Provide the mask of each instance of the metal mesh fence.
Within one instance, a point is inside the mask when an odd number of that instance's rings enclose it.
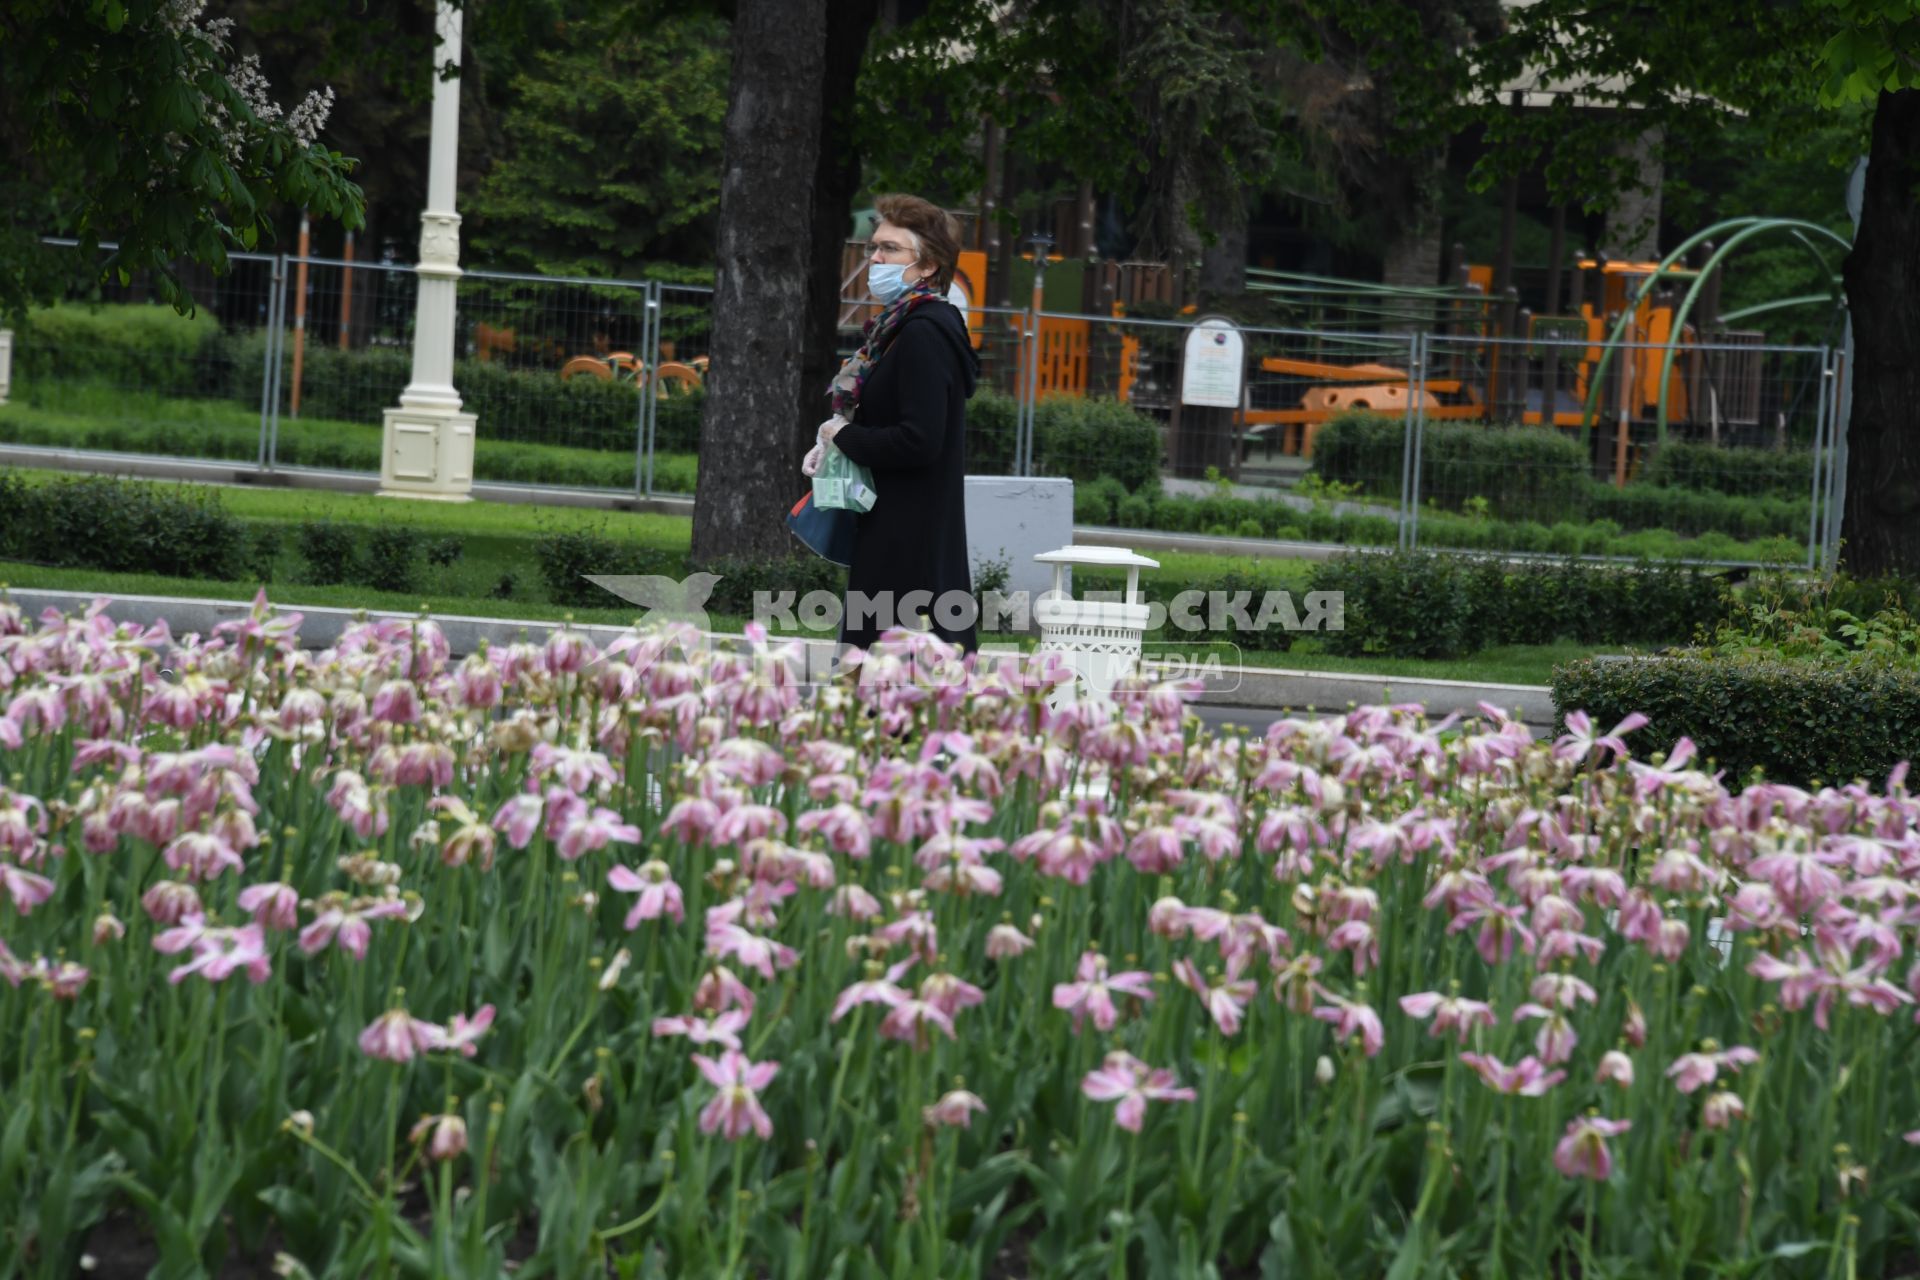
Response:
[[[9,403],[0,408],[0,444],[257,462],[261,437],[265,342],[261,337],[278,299],[276,256],[232,254],[231,269],[220,277],[200,270],[182,273],[199,305],[186,317],[157,302],[151,280],[142,274],[76,291],[66,302],[33,312],[14,335]],[[51,242],[45,252],[71,255],[79,251],[71,242]]]
[[[1823,347],[1767,347],[1741,342],[1663,343],[1425,338],[1411,510],[1420,543],[1436,547],[1767,563],[1807,561],[1826,499],[1819,480],[1829,455],[1830,353]],[[1383,466],[1364,424],[1343,424],[1350,451],[1328,469],[1360,474]]]
[[[1839,358],[1824,347],[1762,345],[1752,335],[1688,333],[1682,342],[1608,341],[1588,324],[1532,322],[1530,338],[1488,338],[1473,319],[1430,333],[1242,327],[1237,407],[1181,404],[1184,352],[1194,322],[976,306],[965,313],[982,378],[968,410],[971,474],[1066,476],[1076,481],[1076,519],[1085,524],[1353,545],[1411,545],[1508,553],[1830,565],[1835,550],[1844,453]],[[257,466],[379,471],[382,417],[410,381],[417,286],[413,267],[391,263],[237,254],[230,275],[190,281],[201,301],[195,317],[177,317],[138,279],[35,315],[14,340],[12,403],[0,407],[0,442],[228,460]],[[477,480],[672,495],[693,493],[713,320],[712,289],[656,282],[561,279],[472,270],[459,280],[454,383],[478,423]],[[843,298],[839,345],[850,355],[872,302]]]

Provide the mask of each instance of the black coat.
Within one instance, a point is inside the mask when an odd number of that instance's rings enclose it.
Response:
[[[972,593],[965,514],[965,405],[974,388],[980,368],[960,312],[942,299],[913,307],[868,375],[854,419],[835,435],[835,443],[850,460],[871,468],[877,497],[872,511],[858,516],[853,556],[848,575],[849,610],[843,617],[841,641],[868,648],[880,634],[871,616],[855,618],[856,592],[870,599],[889,592],[895,621],[901,622],[899,600],[910,591],[930,593],[923,609],[937,634],[970,650],[978,645],[971,617],[963,627],[941,626],[933,604],[946,592]]]

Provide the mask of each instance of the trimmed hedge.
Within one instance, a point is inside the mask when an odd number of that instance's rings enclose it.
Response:
[[[1649,457],[1639,479],[1648,484],[1741,496],[1769,495],[1791,499],[1806,499],[1813,480],[1814,452],[1806,448],[1783,450],[1723,447],[1672,440]]]
[[[1627,567],[1601,566],[1575,561],[1514,565],[1498,560],[1420,551],[1348,554],[1314,567],[1311,590],[1344,592],[1345,630],[1326,634],[1327,651],[1346,656],[1453,658],[1498,645],[1553,643],[1562,639],[1590,643],[1674,643],[1686,641],[1728,616],[1730,593],[1724,577],[1690,568],[1649,564]]]
[[[211,313],[202,311],[186,317],[160,305],[89,306],[65,304],[30,312],[15,335],[13,375],[16,381],[111,379],[121,384],[177,396],[204,395],[221,383],[226,370],[206,364],[210,349],[220,342],[220,329]]]
[[[1888,666],[1840,668],[1811,663],[1675,656],[1606,661],[1588,659],[1556,668],[1550,685],[1557,713],[1584,709],[1604,728],[1632,711],[1648,715],[1650,722],[1639,741],[1668,745],[1682,736],[1693,739],[1702,756],[1726,772],[1730,786],[1742,783],[1757,769],[1771,779],[1800,785],[1841,784],[1859,778],[1878,784],[1899,761],[1920,759],[1920,673]]]
[[[162,485],[97,476],[59,479],[45,485],[29,485],[16,475],[0,473],[0,558],[119,572],[144,572],[170,576],[227,579],[242,575],[251,550],[244,523],[224,509],[214,490],[197,486]]]
[[[1074,479],[1077,485],[1109,476],[1126,491],[1158,491],[1163,447],[1158,422],[1118,401],[1103,398],[1051,396],[1040,400],[1035,408],[1034,461],[1036,474]],[[967,463],[970,474],[1011,474],[1019,408],[1014,398],[983,387],[968,403]]]
[[[1673,443],[1654,455],[1645,474],[1623,489],[1592,477],[1585,449],[1576,437],[1557,429],[1436,422],[1425,426],[1421,447],[1421,497],[1433,509],[1458,510],[1477,498],[1502,522],[1527,523],[1610,520],[1626,530],[1662,530],[1681,535],[1716,533],[1739,539],[1786,537],[1804,542],[1811,520],[1811,455],[1805,450],[1790,454]],[[1370,414],[1348,414],[1327,423],[1316,437],[1313,470],[1326,481],[1354,485],[1376,500],[1398,501],[1406,433],[1401,420]],[[1506,541],[1511,549],[1575,550],[1569,547],[1525,547]]]

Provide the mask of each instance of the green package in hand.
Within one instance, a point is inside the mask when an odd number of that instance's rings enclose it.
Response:
[[[822,510],[845,509],[863,513],[871,510],[877,497],[869,468],[850,459],[829,441],[818,473],[813,478],[814,505]]]

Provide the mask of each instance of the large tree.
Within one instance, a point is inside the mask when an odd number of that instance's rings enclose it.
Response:
[[[803,486],[797,469],[816,425],[828,416],[826,387],[835,369],[840,251],[847,234],[860,161],[852,141],[853,89],[878,11],[878,0],[739,0],[733,12],[732,57],[720,198],[711,370],[704,403],[691,558],[700,565],[731,557],[778,558],[794,550],[781,516]]]
[[[162,298],[187,302],[174,267],[180,257],[222,270],[231,248],[253,248],[270,227],[269,212],[280,201],[355,225],[361,214],[361,192],[349,179],[350,162],[318,142],[332,96],[316,92],[288,110],[275,97],[254,59],[235,54],[230,23],[201,17],[203,6],[186,0],[16,0],[0,8],[0,267],[0,316],[17,316],[31,304],[57,297],[81,270],[149,274]],[[49,254],[39,243],[43,235],[72,235],[82,243],[77,255]],[[119,247],[101,259],[100,241],[115,241]]]
[[[1429,66],[1425,94],[1407,77],[1400,121],[1407,140],[1444,137],[1478,124],[1490,142],[1477,177],[1484,185],[1542,161],[1555,196],[1597,207],[1636,181],[1638,161],[1630,142],[1652,138],[1671,157],[1699,150],[1733,118],[1743,117],[1785,146],[1832,127],[1835,108],[1869,107],[1869,139],[1840,133],[1836,167],[1869,151],[1860,228],[1843,270],[1856,343],[1841,560],[1856,574],[1920,576],[1920,310],[1920,10],[1905,0],[1673,0],[1621,10],[1596,9],[1588,0],[1536,0],[1508,8],[1500,32],[1436,66],[1430,49],[1401,49],[1399,54]],[[1365,28],[1399,7],[1368,0],[1316,0],[1334,21]],[[1503,91],[1523,82],[1549,91],[1548,106],[1523,112],[1510,110]]]

